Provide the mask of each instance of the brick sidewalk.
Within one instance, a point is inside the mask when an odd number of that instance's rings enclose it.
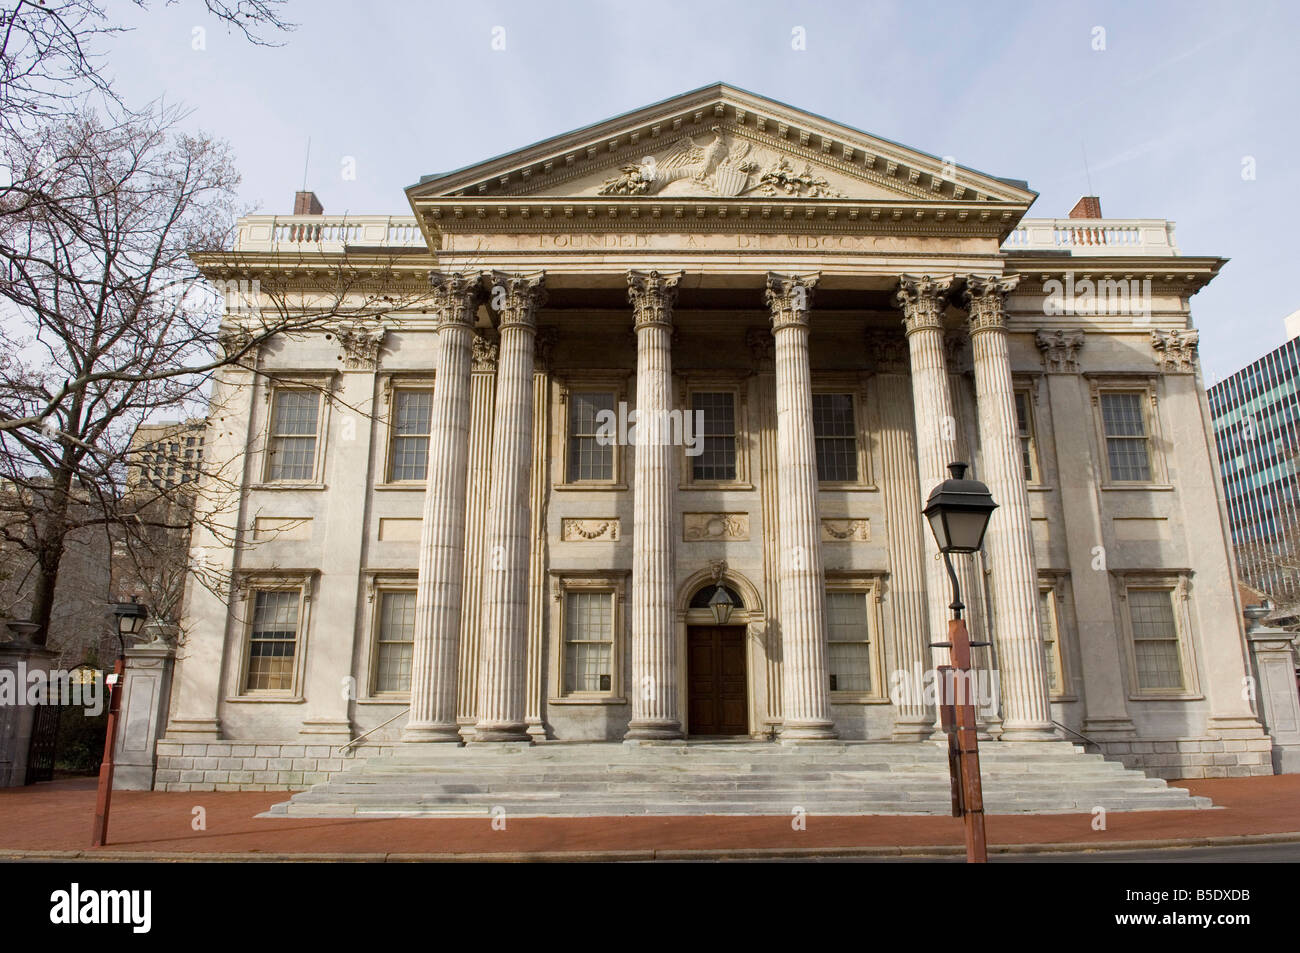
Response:
[[[808,817],[806,831],[794,831],[789,817],[698,817],[507,818],[506,831],[493,831],[490,819],[266,819],[254,816],[287,796],[284,792],[191,793],[115,792],[107,850],[150,856],[185,854],[342,855],[523,854],[575,852],[600,855],[626,852],[782,850],[786,851],[906,848],[956,848],[963,843],[960,822],[950,817],[916,816]],[[1300,775],[1175,782],[1195,794],[1209,796],[1222,810],[1110,812],[1105,832],[1092,830],[1092,815],[989,816],[987,824],[989,845],[1072,845],[1083,847],[1176,840],[1193,846],[1208,839],[1295,833],[1300,840]],[[95,781],[89,778],[0,790],[0,853],[87,851],[95,801]],[[191,829],[195,806],[206,811],[206,831]]]

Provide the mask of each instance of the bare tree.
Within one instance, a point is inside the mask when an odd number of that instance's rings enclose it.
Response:
[[[8,0],[0,5],[0,132],[7,136],[29,131],[32,125],[79,110],[87,94],[98,94],[106,100],[121,105],[104,71],[104,49],[111,37],[126,29],[111,16],[106,0]],[[285,0],[203,0],[206,12],[256,45],[271,45],[274,34],[295,28],[279,14]],[[138,9],[149,9],[149,0],[131,0]],[[174,5],[178,0],[166,0],[164,6]]]
[[[114,527],[142,550],[160,532],[185,533],[191,506],[166,506],[180,490],[160,487],[154,497],[126,492],[130,439],[138,424],[159,416],[202,417],[213,372],[232,364],[248,365],[266,341],[346,321],[368,321],[408,307],[420,296],[394,297],[372,276],[383,267],[370,256],[363,271],[342,257],[314,268],[311,301],[305,305],[292,273],[276,272],[224,295],[203,281],[194,260],[228,247],[238,177],[226,145],[218,140],[179,131],[184,115],[173,109],[155,109],[109,122],[91,114],[52,124],[39,138],[6,142],[5,160],[14,168],[33,168],[42,149],[59,159],[43,167],[41,187],[0,218],[0,477],[13,491],[0,496],[0,541],[32,558],[30,613],[44,640],[52,616],[60,567],[69,538],[84,529]],[[215,477],[207,482],[208,492],[238,492]]]

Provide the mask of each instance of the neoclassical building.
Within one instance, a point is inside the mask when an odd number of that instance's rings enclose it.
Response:
[[[1093,198],[1064,220],[1025,218],[1037,195],[1022,181],[983,174],[722,84],[697,90],[454,172],[425,177],[406,190],[414,217],[327,216],[307,197],[302,215],[245,217],[233,252],[198,257],[213,281],[280,284],[315,302],[345,268],[369,294],[411,295],[411,308],[276,339],[218,378],[207,437],[208,522],[195,528],[194,559],[233,580],[227,597],[194,583],[159,762],[158,784],[302,785],[337,770],[340,746],[718,737],[916,741],[933,735],[936,716],[925,673],[946,659],[949,582],[920,509],[951,461],[967,461],[998,502],[981,555],[957,558],[970,625],[993,695],[981,712],[989,738],[1091,740],[1112,756],[1170,777],[1269,773],[1269,745],[1244,682],[1248,661],[1189,301],[1222,267],[1223,258],[1182,256],[1167,221],[1103,219]],[[240,762],[224,782],[178,760],[207,750]]]

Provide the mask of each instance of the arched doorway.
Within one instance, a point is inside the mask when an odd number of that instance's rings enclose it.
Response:
[[[749,709],[746,640],[747,624],[733,622],[747,609],[738,590],[724,582],[710,581],[699,587],[688,603],[687,646],[687,726],[691,737],[719,737],[744,736],[749,733]]]

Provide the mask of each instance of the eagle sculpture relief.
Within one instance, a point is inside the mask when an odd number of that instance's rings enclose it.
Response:
[[[724,196],[735,196],[747,187],[749,174],[757,169],[757,164],[745,160],[751,145],[744,141],[731,146],[727,146],[720,126],[713,125],[713,140],[702,144],[689,136],[676,143],[662,160],[647,155],[639,164],[622,166],[619,175],[607,180],[599,191],[601,195],[641,195],[658,193],[671,182],[688,180],[707,192]]]

